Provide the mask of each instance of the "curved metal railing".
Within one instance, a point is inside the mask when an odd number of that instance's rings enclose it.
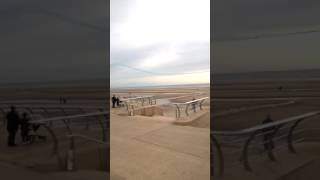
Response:
[[[180,118],[182,113],[181,113],[183,109],[184,109],[186,116],[189,116],[189,106],[191,105],[194,112],[196,112],[196,106],[199,105],[199,109],[202,110],[203,103],[204,103],[206,99],[209,99],[209,97],[204,97],[202,98],[201,98],[193,100],[187,102],[179,103],[172,103],[176,108],[176,118],[178,119]]]
[[[93,112],[89,113],[72,115],[56,117],[40,119],[30,121],[30,124],[35,125],[39,125],[46,129],[50,135],[53,141],[52,154],[57,156],[58,163],[61,168],[66,169],[65,165],[61,157],[61,153],[59,151],[59,144],[60,144],[58,136],[55,130],[61,128],[66,128],[66,137],[85,137],[92,142],[94,138],[96,142],[102,142],[107,144],[107,129],[109,128],[108,123],[108,119],[109,111],[99,111],[97,112]],[[78,135],[80,134],[75,135],[75,128],[77,131],[79,127],[83,127],[83,129],[87,129],[89,124],[96,127],[100,128],[101,134],[101,139],[91,137],[91,140],[88,136],[82,135]],[[67,168],[68,170],[68,165]]]
[[[287,118],[273,122],[259,125],[244,129],[233,131],[217,131],[215,130],[211,131],[211,150],[213,154],[211,157],[212,167],[211,171],[213,175],[222,176],[226,170],[226,168],[231,168],[237,165],[242,164],[247,171],[253,171],[249,159],[253,160],[253,158],[259,158],[263,155],[266,154],[271,161],[278,161],[274,153],[274,152],[284,147],[288,148],[289,152],[296,153],[296,150],[293,144],[308,140],[304,134],[305,133],[309,133],[313,130],[319,130],[314,128],[308,129],[301,125],[302,123],[319,115],[320,111],[315,111],[292,117]]]

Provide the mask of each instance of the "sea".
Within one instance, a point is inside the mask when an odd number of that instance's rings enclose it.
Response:
[[[213,83],[235,82],[256,82],[277,81],[307,81],[320,80],[320,69],[313,69],[311,70],[301,70],[279,71],[275,71],[253,72],[231,73],[219,73],[215,74],[215,73],[211,74],[211,78],[213,81]]]

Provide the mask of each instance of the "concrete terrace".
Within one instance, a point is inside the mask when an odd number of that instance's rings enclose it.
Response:
[[[125,116],[119,116],[111,113],[111,133],[111,179],[146,180],[174,180],[178,179],[189,180],[203,180],[210,179],[210,144],[209,129],[184,126],[173,125],[171,119],[161,117]]]

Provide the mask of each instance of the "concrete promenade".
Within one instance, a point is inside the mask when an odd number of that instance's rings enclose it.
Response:
[[[178,179],[189,180],[210,180],[210,145],[209,129],[173,125],[170,119],[159,117],[152,117],[134,116],[130,117],[126,116],[120,116],[112,114],[111,119],[111,179],[143,180],[174,180]]]

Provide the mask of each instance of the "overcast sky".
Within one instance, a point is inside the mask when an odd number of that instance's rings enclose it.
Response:
[[[214,57],[212,70],[217,73],[247,72],[254,71],[285,70],[303,69],[320,68],[320,54],[319,50],[320,44],[320,10],[320,1],[316,0],[214,0],[212,12],[213,14],[213,55]]]
[[[115,0],[111,0],[111,32],[110,36],[111,56],[111,86],[115,87],[124,86],[166,85],[175,84],[209,83],[210,77],[210,0]]]
[[[2,0],[0,3],[0,20],[1,24],[0,33],[0,83],[30,82],[49,81],[75,80],[96,79],[106,78],[107,72],[107,44],[109,35],[108,30],[109,26],[107,1],[103,0]]]

